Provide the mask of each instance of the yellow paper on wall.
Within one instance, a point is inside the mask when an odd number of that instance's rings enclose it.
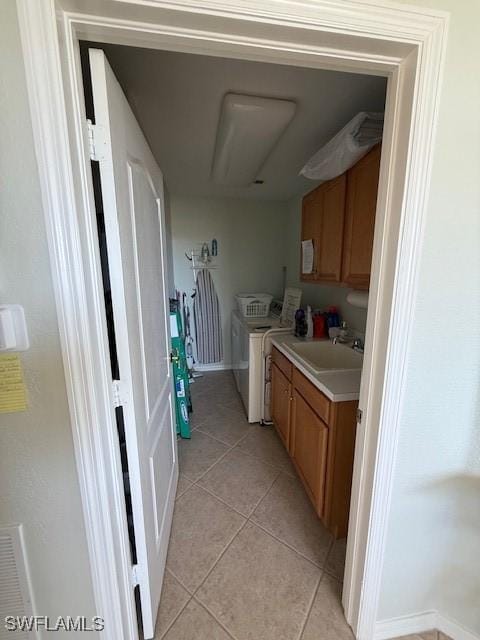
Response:
[[[0,413],[5,413],[23,411],[27,408],[27,397],[21,362],[19,356],[14,354],[5,354],[0,356]]]

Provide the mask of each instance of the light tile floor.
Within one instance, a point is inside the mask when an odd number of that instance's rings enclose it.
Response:
[[[208,373],[192,385],[194,412],[192,416],[192,439],[178,442],[180,474],[164,584],[156,630],[156,640],[349,640],[354,636],[344,618],[341,603],[341,583],[344,567],[345,541],[334,541],[318,519],[295,475],[294,469],[274,429],[248,424],[230,372]],[[407,640],[443,640],[433,634],[411,636]]]

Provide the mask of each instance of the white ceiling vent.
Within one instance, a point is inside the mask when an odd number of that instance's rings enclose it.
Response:
[[[5,627],[5,617],[10,616],[19,617],[32,615],[32,602],[21,525],[1,526],[0,528],[0,640],[33,640],[36,636],[34,632],[16,630],[8,631]]]
[[[266,98],[229,93],[224,98],[218,127],[215,152],[211,175],[216,183],[234,186],[247,186],[257,178],[259,171],[293,117],[296,109],[296,103],[287,100]]]

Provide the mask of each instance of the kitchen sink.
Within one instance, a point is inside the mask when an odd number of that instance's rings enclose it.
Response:
[[[359,353],[348,346],[326,340],[319,340],[317,341],[297,342],[290,344],[284,344],[285,348],[302,359],[310,367],[317,373],[330,371],[355,370],[361,370],[363,362],[363,354]]]

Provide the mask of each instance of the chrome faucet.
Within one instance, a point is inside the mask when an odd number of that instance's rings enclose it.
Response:
[[[365,352],[364,351],[364,344],[361,338],[355,338],[352,345],[352,349],[361,353]]]

